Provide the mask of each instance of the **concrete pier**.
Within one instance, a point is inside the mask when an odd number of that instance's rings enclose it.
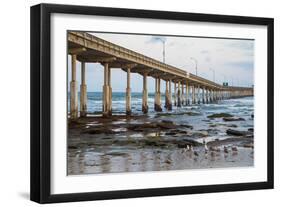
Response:
[[[206,88],[206,101],[205,101],[207,105],[209,102],[209,90],[210,89]]]
[[[170,110],[172,110],[172,80],[169,80],[169,105],[167,109]]]
[[[205,87],[202,87],[202,102],[204,105],[206,101],[205,100]]]
[[[161,102],[161,93],[160,88],[161,84],[161,80],[160,78],[156,78],[155,81],[155,102],[154,107],[155,111],[160,112],[162,111]]]
[[[182,105],[206,103],[214,102],[219,103],[219,100],[249,96],[254,96],[254,89],[251,87],[225,86],[188,72],[188,67],[184,70],[168,64],[159,61],[102,39],[86,32],[67,32],[68,49],[68,53],[71,57],[71,79],[69,84],[70,96],[70,119],[74,120],[78,118],[87,116],[87,95],[86,72],[86,63],[98,63],[103,65],[104,69],[104,79],[102,89],[103,93],[102,102],[102,114],[107,117],[112,115],[112,98],[111,75],[111,69],[121,69],[127,73],[126,102],[126,114],[129,115],[132,113],[131,108],[131,73],[141,74],[143,76],[142,109],[143,113],[148,113],[148,97],[147,78],[151,77],[155,78],[155,101],[154,105],[155,111],[162,111],[161,102],[161,79],[166,81],[165,100],[165,107],[168,111],[172,109],[172,91],[171,84],[174,83],[174,106],[181,107]],[[81,62],[80,108],[80,114],[78,108],[78,84],[76,75],[77,71],[76,68],[77,61]]]
[[[177,84],[178,83],[174,82],[174,106],[177,106]]]
[[[126,96],[126,115],[130,115],[131,113],[131,93],[130,82],[130,78],[131,68],[127,68],[127,81]]]
[[[184,85],[182,82],[181,87],[181,102],[183,106],[185,103],[185,97],[184,93],[185,95]]]
[[[200,97],[201,99],[200,94],[201,96],[200,91],[200,85],[198,85],[197,90],[197,103],[200,104]]]
[[[171,86],[171,82],[170,80],[166,80],[166,84],[165,97],[165,108],[168,110],[172,110],[172,101]]]
[[[85,78],[86,74],[85,76],[85,62],[82,62],[81,65],[81,77],[80,94],[80,115],[81,117],[85,117],[87,113],[87,88]]]
[[[181,90],[181,85],[179,84],[181,84],[179,80],[178,84],[177,97],[178,98],[177,102],[177,106],[180,107],[181,107],[181,102],[182,104],[181,99],[181,92],[180,88]]]
[[[195,104],[196,103],[195,96],[195,87],[196,86],[192,85],[192,104]]]
[[[103,94],[103,116],[105,116],[106,117],[111,115],[112,114],[110,101],[111,99],[111,97],[110,97],[112,93],[111,91],[110,80],[110,73],[109,64],[107,63],[103,63],[104,69],[104,77]]]
[[[78,99],[77,84],[78,84],[76,80],[76,65],[77,57],[76,55],[72,55],[71,58],[71,63],[72,61],[71,68],[72,68],[71,73],[70,91],[70,118],[73,119],[77,119],[78,117]]]
[[[147,83],[147,73],[144,73],[143,76],[143,89],[142,104],[142,111],[144,114],[148,113],[148,98]]]
[[[188,82],[186,79],[185,92],[185,105],[187,106],[189,103],[189,91]]]

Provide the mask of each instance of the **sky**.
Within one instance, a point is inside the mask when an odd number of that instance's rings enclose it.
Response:
[[[101,33],[90,33],[96,36],[116,44],[163,62],[163,42],[165,42],[165,63],[177,67],[190,73],[196,74],[196,59],[198,75],[202,77],[216,82],[220,84],[227,81],[229,85],[252,87],[254,79],[254,40],[227,39],[188,37],[161,36],[147,35],[123,34]],[[86,82],[88,91],[102,91],[103,81],[103,66],[98,63],[86,63]],[[125,92],[126,86],[126,73],[120,69],[111,69],[112,90],[115,92]],[[131,86],[132,92],[142,92],[142,75],[131,73]],[[149,92],[153,92],[155,87],[155,80],[149,76],[148,81],[148,88]],[[77,79],[80,85],[81,63],[77,62]],[[70,81],[71,67],[71,57],[68,55],[68,78]],[[165,83],[161,80],[161,90],[165,91]]]

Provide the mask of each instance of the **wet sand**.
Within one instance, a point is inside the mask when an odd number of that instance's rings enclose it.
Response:
[[[81,118],[75,122],[68,122],[68,174],[73,175],[99,173],[134,172],[150,171],[216,168],[237,167],[246,167],[254,165],[254,147],[253,130],[252,125],[245,125],[245,119],[250,117],[236,117],[230,114],[217,113],[206,116],[196,112],[185,111],[181,111],[176,113],[160,113],[153,116],[145,116],[141,115],[133,116],[117,115],[110,118],[96,117]],[[183,119],[188,120],[194,120],[190,123],[179,121]]]

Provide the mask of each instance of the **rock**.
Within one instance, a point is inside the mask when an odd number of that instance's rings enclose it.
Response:
[[[174,124],[174,122],[170,120],[163,120],[160,122],[165,123]]]
[[[240,117],[224,117],[223,120],[226,121],[245,121],[245,119]]]
[[[254,144],[252,143],[247,143],[243,145],[243,147],[248,148],[254,148]]]
[[[217,127],[217,125],[215,124],[210,124],[209,127]]]
[[[175,132],[169,131],[171,132],[166,132],[165,135],[173,135],[171,136],[178,134]]]
[[[164,143],[165,142],[150,140],[145,140],[145,143],[144,144],[148,146],[162,147],[167,145]]]
[[[188,144],[186,143],[178,143],[177,147],[178,145],[178,148],[186,148]]]
[[[208,132],[206,131],[202,131],[198,132],[195,132],[190,135],[193,137],[204,137],[208,136]]]
[[[172,123],[167,123],[159,122],[161,123],[157,123],[157,125],[159,128],[166,129],[173,129],[177,128],[177,125],[176,125]]]
[[[197,116],[202,115],[200,113],[196,112],[186,112],[181,114],[191,116]]]
[[[192,146],[200,146],[203,144],[201,143],[200,143],[194,140],[185,138],[182,140],[187,144],[191,145]]]
[[[88,129],[86,130],[82,133],[93,134],[103,134],[101,133],[108,134],[113,134],[117,132],[115,132],[110,129],[101,127],[102,128]]]
[[[149,129],[154,129],[158,128],[157,124],[155,123],[146,123],[142,124],[134,124],[130,125],[127,127],[129,130],[136,131],[145,131]]]
[[[227,129],[226,133],[229,135],[241,136],[245,136],[250,134],[249,133],[248,131],[242,131],[230,129]]]
[[[170,164],[172,163],[172,161],[168,159],[165,161],[165,163]]]
[[[186,128],[193,129],[193,126],[186,124],[180,124],[180,126]]]
[[[236,128],[238,127],[238,126],[234,124],[229,124],[225,126],[229,127]]]
[[[226,113],[215,113],[217,114],[213,114],[206,117],[211,118],[220,118],[229,117],[233,117],[233,115]]]
[[[248,128],[249,133],[250,132],[254,132],[254,128]]]

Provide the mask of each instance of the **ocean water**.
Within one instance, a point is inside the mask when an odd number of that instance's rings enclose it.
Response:
[[[232,113],[238,116],[244,117],[250,115],[254,113],[254,102],[253,97],[245,97],[243,98],[229,99],[221,100],[215,103],[204,104],[196,104],[185,106],[184,105],[180,108],[173,106],[172,112],[176,112],[174,113],[185,111],[199,112],[203,115],[208,115],[208,114],[224,112],[225,113]],[[88,92],[87,95],[88,100],[87,105],[87,110],[89,114],[102,114],[102,92]],[[126,110],[125,92],[112,92],[112,114],[125,114]],[[142,114],[142,92],[132,92],[131,95],[131,109],[133,114]],[[149,93],[148,95],[149,115],[155,116],[154,105],[154,93]],[[164,114],[166,111],[164,107],[165,101],[165,96],[163,93],[161,96],[161,101],[163,112]],[[70,109],[70,94],[68,94],[68,113]],[[174,105],[174,96],[172,96],[172,102]],[[200,94],[200,99],[202,103],[202,94]],[[78,101],[80,98],[80,93],[78,93]],[[79,100],[78,102],[78,108],[80,106]],[[191,101],[191,97],[189,97],[190,103]]]

